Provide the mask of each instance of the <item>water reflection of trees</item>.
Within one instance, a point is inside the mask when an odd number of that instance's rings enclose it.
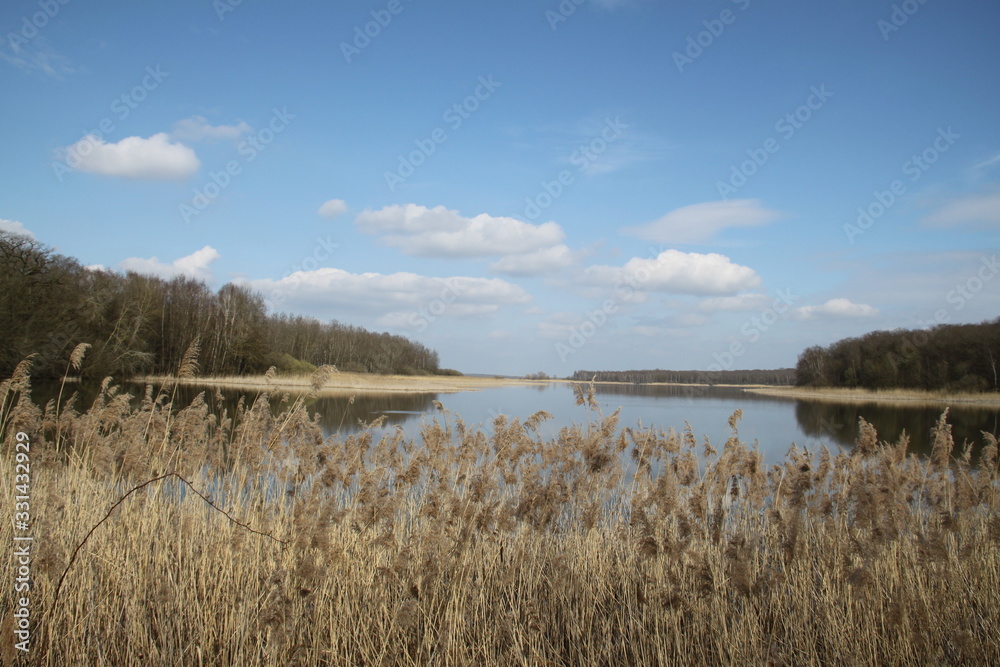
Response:
[[[595,394],[600,395],[669,398],[700,398],[721,399],[725,400],[732,399],[744,402],[784,402],[789,399],[747,391],[740,387],[725,387],[701,385],[661,385],[639,384],[603,384],[595,383]]]
[[[869,403],[857,404],[794,400],[794,415],[803,434],[825,443],[851,448],[857,438],[859,416],[876,426],[880,440],[895,441],[905,428],[911,440],[910,451],[922,455],[930,454],[930,433],[943,408]],[[384,414],[384,426],[391,427],[419,420],[422,413],[436,414],[433,404],[439,394],[384,393],[380,394],[357,394],[352,403],[349,396],[330,396],[305,400],[308,412],[319,414],[319,422],[325,433],[351,434],[360,430],[359,421],[370,422]],[[770,402],[791,403],[791,399],[758,394],[735,387],[710,387],[662,385],[597,384],[594,391],[611,399],[618,397],[644,397],[682,399],[714,399],[744,406],[752,402]],[[990,406],[960,405],[951,409],[949,419],[957,449],[966,440],[974,443],[973,455],[976,460],[983,445],[982,431],[1000,433],[1000,410]],[[64,406],[71,393],[80,393],[74,408],[79,411],[90,409],[99,390],[97,383],[66,385],[61,399]],[[175,409],[186,408],[198,393],[205,392],[209,410],[219,412],[215,390],[180,386],[174,399]],[[259,394],[225,389],[222,393],[222,408],[230,417],[234,415],[241,395],[249,407]],[[35,383],[32,387],[33,400],[40,405],[56,398],[60,388],[58,383]],[[524,385],[538,391],[570,391],[568,384]],[[145,385],[123,385],[122,390],[133,395],[137,404],[145,393]],[[271,409],[277,413],[289,404],[278,394],[270,398]]]
[[[433,401],[438,399],[438,394],[422,394],[400,393],[398,394],[360,394],[355,397],[352,405],[347,397],[326,397],[313,399],[305,404],[310,413],[317,412],[320,416],[320,422],[325,431],[333,432],[340,431],[345,433],[354,432],[360,428],[360,422],[369,423],[380,416],[385,416],[384,425],[389,426],[400,425],[420,414],[434,410]]]
[[[309,414],[319,414],[319,422],[325,433],[339,433],[347,434],[357,432],[361,427],[360,422],[369,423],[381,416],[385,417],[384,426],[400,425],[420,414],[434,409],[432,402],[438,398],[438,393],[396,393],[376,394],[364,393],[351,396],[325,396],[305,399],[305,406]],[[259,393],[234,390],[222,390],[222,407],[230,418],[236,414],[241,396],[245,405],[250,406],[257,398]],[[175,398],[175,405],[179,407],[187,405],[203,390],[206,394],[206,400],[213,412],[218,412],[218,401],[214,398],[217,390],[191,387],[180,387]],[[293,403],[298,396],[277,393],[269,397],[269,403],[272,413],[278,413]],[[132,393],[142,395],[133,388]]]
[[[857,441],[859,418],[863,417],[876,428],[880,439],[895,442],[905,429],[910,438],[910,451],[922,455],[929,455],[931,448],[930,434],[943,409],[934,407],[912,407],[872,403],[850,404],[799,400],[795,410],[796,418],[803,433],[819,440],[837,444],[850,448]],[[975,457],[984,444],[981,431],[997,433],[1000,411],[986,407],[965,406],[949,410],[948,423],[952,425],[952,435],[958,449],[966,440],[974,443],[973,452]]]

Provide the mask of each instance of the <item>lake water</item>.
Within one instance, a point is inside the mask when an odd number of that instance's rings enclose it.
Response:
[[[904,428],[911,438],[911,451],[926,455],[930,450],[930,430],[940,415],[942,408],[888,404],[837,404],[766,396],[730,387],[692,387],[629,385],[595,385],[596,397],[605,416],[621,408],[619,427],[642,425],[682,431],[688,421],[700,443],[706,435],[717,449],[729,436],[728,417],[738,408],[744,412],[739,426],[740,438],[750,445],[756,438],[767,463],[781,462],[792,443],[813,448],[825,443],[835,454],[838,448],[850,449],[858,434],[858,419],[862,416],[877,428],[880,439],[895,441]],[[433,404],[438,400],[450,414],[460,416],[468,426],[478,426],[491,434],[493,420],[499,413],[524,420],[540,409],[554,416],[537,429],[543,439],[554,437],[563,426],[587,423],[589,411],[576,404],[571,385],[563,383],[517,385],[454,393],[405,394],[357,394],[352,404],[347,397],[328,397],[309,400],[309,413],[318,413],[325,432],[348,434],[359,430],[359,423],[385,416],[385,431],[401,426],[409,437],[419,438],[421,424],[444,417]],[[976,453],[982,446],[981,430],[997,434],[1000,412],[996,407],[956,405],[948,412],[957,444],[967,439],[976,443]],[[187,388],[178,399],[178,404],[186,404],[198,392]],[[230,410],[237,404],[239,392],[224,392]]]
[[[840,448],[849,450],[857,438],[859,417],[863,417],[877,428],[880,440],[896,440],[904,428],[911,438],[911,451],[924,455],[930,452],[930,431],[943,408],[894,404],[840,404],[766,396],[732,387],[697,387],[597,384],[595,395],[605,416],[621,408],[619,428],[640,425],[683,431],[687,420],[700,443],[706,435],[717,449],[729,436],[728,417],[738,408],[744,412],[739,426],[740,438],[749,444],[757,440],[767,463],[781,462],[792,443],[813,448],[825,443],[834,453]],[[308,411],[319,415],[325,434],[358,432],[359,421],[370,422],[384,415],[384,432],[401,425],[408,437],[419,438],[421,424],[445,417],[433,404],[438,400],[450,414],[460,416],[469,427],[477,426],[491,434],[493,421],[500,413],[523,421],[539,409],[549,412],[554,418],[539,425],[538,434],[546,439],[556,436],[561,428],[598,418],[576,402],[571,384],[565,383],[515,385],[454,393],[412,393],[356,394],[353,404],[348,397],[327,397],[307,400]],[[982,431],[1000,434],[1000,409],[992,406],[957,404],[951,407],[949,419],[957,445],[968,439],[975,443],[974,457],[983,446]],[[36,386],[32,392],[37,403],[54,398],[59,386]],[[201,389],[181,388],[175,401],[178,406],[187,405]],[[97,387],[85,387],[77,409],[91,405]],[[226,408],[234,412],[241,392],[224,390]],[[142,386],[128,386],[124,389],[139,397],[144,393]],[[279,410],[278,399],[272,400],[273,407]],[[256,394],[251,394],[246,400],[251,403]]]

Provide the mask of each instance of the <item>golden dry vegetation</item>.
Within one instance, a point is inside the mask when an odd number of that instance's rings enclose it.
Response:
[[[1000,406],[1000,392],[978,392],[928,391],[916,389],[892,389],[872,390],[860,388],[779,386],[755,386],[746,388],[747,391],[766,395],[817,401],[824,401],[842,403],[891,403],[942,407],[948,405],[967,404]]]
[[[927,461],[907,454],[907,442],[883,443],[867,423],[851,453],[791,449],[782,465],[765,468],[761,453],[738,438],[739,410],[730,418],[731,435],[718,452],[691,433],[622,427],[616,414],[601,415],[589,387],[575,388],[586,421],[544,441],[535,432],[547,413],[539,412],[522,421],[499,416],[489,432],[467,428],[459,416],[442,412],[424,425],[419,439],[370,429],[349,437],[325,436],[297,398],[274,415],[264,392],[244,403],[233,418],[215,416],[203,394],[188,406],[172,406],[170,385],[134,400],[106,381],[93,406],[78,406],[72,398],[38,406],[31,402],[27,361],[0,388],[3,493],[13,496],[13,445],[17,431],[31,437],[34,548],[30,664],[353,665],[993,664],[1000,653],[1000,493],[996,437],[987,433],[979,467],[970,466],[969,448],[954,449],[945,414],[937,426],[933,454]],[[4,659],[10,660],[10,596],[4,598]],[[13,581],[13,564],[5,558],[0,577]],[[3,522],[2,541],[12,544],[12,526]]]
[[[441,393],[474,390],[513,384],[537,384],[541,382],[522,379],[441,375],[391,375],[332,371],[325,374],[326,380],[316,392],[320,395],[347,395],[371,392],[380,394],[398,392]],[[312,391],[312,375],[244,375],[240,376],[198,376],[181,379],[181,384],[209,389],[224,388],[246,391],[291,392]],[[160,386],[177,382],[176,378],[161,376],[141,377],[141,381]]]

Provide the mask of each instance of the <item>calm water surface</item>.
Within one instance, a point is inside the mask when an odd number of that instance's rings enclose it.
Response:
[[[940,408],[868,403],[849,405],[764,396],[738,388],[625,385],[596,385],[596,397],[606,417],[621,407],[619,427],[640,425],[682,431],[689,422],[700,443],[706,435],[718,449],[729,436],[728,417],[737,409],[744,411],[739,427],[740,438],[751,445],[755,439],[769,464],[782,460],[792,443],[813,448],[825,444],[833,451],[850,449],[857,438],[859,416],[876,426],[880,439],[896,440],[904,429],[911,438],[911,451],[926,455],[930,450],[930,431],[941,412]],[[435,419],[461,417],[468,426],[478,426],[490,434],[494,418],[500,414],[524,420],[540,409],[554,415],[537,430],[544,439],[556,436],[561,428],[599,418],[576,403],[571,385],[562,382],[542,385],[518,385],[455,393],[402,394],[357,394],[352,404],[347,397],[311,399],[308,404],[309,413],[318,413],[325,432],[348,434],[360,429],[359,423],[385,416],[386,430],[401,426],[409,437],[419,437],[421,425]],[[998,433],[1000,410],[994,407],[955,405],[948,414],[957,444],[967,439],[976,443],[975,452],[983,445],[981,431]],[[235,406],[239,392],[224,392],[231,410]],[[187,390],[178,403],[189,401],[198,392]],[[449,414],[445,416],[433,403],[438,400]]]
[[[882,404],[838,404],[758,395],[739,388],[630,385],[595,385],[597,399],[605,416],[621,408],[619,428],[640,425],[682,431],[689,422],[700,443],[706,435],[717,449],[729,438],[728,417],[738,408],[744,412],[739,427],[740,439],[750,444],[757,440],[768,464],[781,461],[792,443],[813,448],[826,444],[832,451],[851,449],[858,433],[858,419],[862,416],[877,428],[880,439],[896,440],[904,429],[911,438],[911,451],[926,455],[930,450],[930,430],[940,415],[941,408]],[[599,417],[576,403],[571,385],[564,383],[533,385],[514,385],[467,392],[412,394],[405,393],[357,394],[352,404],[348,397],[328,397],[308,400],[308,411],[320,414],[320,422],[326,434],[358,432],[360,425],[384,416],[385,432],[400,425],[409,437],[419,438],[421,425],[437,419],[461,417],[468,426],[478,426],[490,434],[494,418],[500,414],[524,420],[539,409],[551,413],[554,418],[540,425],[537,433],[546,439],[556,436],[562,427],[585,423]],[[969,440],[975,443],[974,454],[983,446],[982,431],[1000,433],[1000,411],[996,407],[961,405],[952,406],[948,416],[957,444]],[[183,388],[178,391],[176,405],[187,405],[201,389]],[[223,391],[227,411],[234,411],[242,392]],[[57,387],[36,387],[34,395],[37,402],[54,397]],[[77,408],[91,405],[96,388],[85,388]],[[132,385],[125,390],[141,397],[144,388]],[[445,415],[433,403],[438,400],[449,414]],[[277,398],[271,402],[275,410],[282,408]],[[248,394],[244,400],[251,403],[257,394]]]

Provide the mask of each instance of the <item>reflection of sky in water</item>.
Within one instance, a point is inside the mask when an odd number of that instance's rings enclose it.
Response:
[[[787,400],[750,393],[738,388],[651,387],[598,385],[596,397],[605,416],[621,406],[620,427],[641,425],[683,431],[687,419],[700,443],[706,434],[717,449],[729,438],[728,418],[738,407],[744,411],[739,430],[741,439],[750,445],[757,439],[768,463],[780,462],[792,443],[813,448],[825,443],[835,453],[839,447],[849,449],[857,435],[858,416],[863,416],[879,429],[880,438],[895,440],[904,428],[910,434],[912,451],[928,453],[930,429],[941,413],[938,408],[885,405],[845,405]],[[555,437],[563,426],[587,423],[589,411],[577,405],[570,384],[554,384],[538,386],[509,386],[470,392],[438,395],[436,399],[453,415],[460,415],[468,426],[482,426],[487,433],[492,433],[492,421],[498,413],[525,420],[537,410],[547,410],[554,418],[539,426],[538,434],[545,439]],[[958,444],[967,438],[982,446],[981,430],[996,432],[999,410],[959,406],[951,410],[949,419]],[[404,428],[409,435],[419,435],[420,424],[440,414],[428,404],[428,412],[404,421]]]
[[[596,397],[606,417],[621,407],[619,428],[641,425],[683,431],[687,419],[700,445],[706,435],[718,450],[729,436],[728,418],[738,407],[744,411],[739,428],[740,438],[750,446],[756,438],[768,464],[780,462],[792,443],[813,448],[825,443],[835,453],[838,446],[849,448],[857,436],[858,416],[862,416],[877,427],[880,439],[895,440],[904,428],[911,435],[911,451],[928,454],[930,429],[941,413],[940,408],[869,404],[853,405],[790,400],[760,395],[729,387],[679,387],[620,385],[596,385]],[[419,438],[422,424],[444,417],[433,405],[437,399],[449,413],[450,422],[459,415],[469,427],[480,427],[490,435],[494,418],[500,413],[524,421],[539,409],[553,414],[553,419],[539,425],[537,432],[544,439],[555,438],[563,427],[599,419],[582,406],[576,406],[571,384],[556,383],[545,385],[513,385],[474,391],[439,394],[357,394],[352,402],[348,397],[330,397],[307,400],[309,413],[319,413],[324,432],[348,434],[360,429],[359,420],[368,423],[383,415],[385,433],[401,426],[408,437]],[[982,446],[981,430],[997,433],[1000,409],[980,406],[954,406],[948,416],[958,445],[966,438]],[[186,405],[200,390],[185,388],[178,393],[177,405]],[[227,411],[234,412],[240,394],[226,391],[224,401]],[[77,408],[89,406],[93,398],[85,396]],[[271,401],[274,410],[282,408],[279,396]],[[214,409],[213,390],[205,393]],[[131,387],[131,393],[142,396],[141,389]],[[252,402],[254,393],[245,400]]]

